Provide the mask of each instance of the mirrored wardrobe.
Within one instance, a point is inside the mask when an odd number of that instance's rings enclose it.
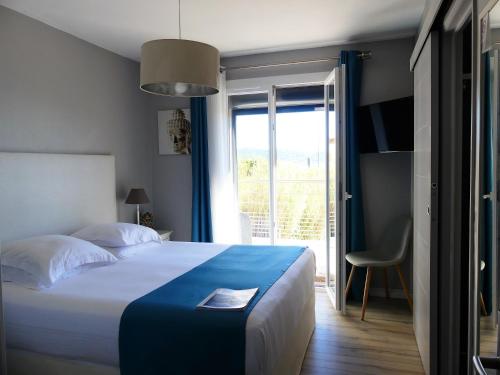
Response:
[[[499,355],[498,342],[499,281],[498,274],[499,223],[500,207],[498,199],[499,171],[499,139],[498,135],[500,99],[499,90],[500,65],[499,61],[500,45],[500,2],[498,2],[481,18],[481,46],[479,77],[481,83],[478,87],[480,99],[480,147],[477,154],[478,170],[476,177],[478,212],[478,237],[476,253],[476,258],[478,310],[477,329],[479,337],[479,352],[482,357],[494,357]]]

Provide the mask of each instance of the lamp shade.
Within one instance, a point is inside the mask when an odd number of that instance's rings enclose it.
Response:
[[[148,197],[144,189],[140,188],[138,189],[131,189],[126,199],[125,203],[130,204],[145,204],[150,202]]]
[[[219,52],[215,47],[201,42],[179,39],[161,39],[149,41],[143,44],[141,54],[140,79],[140,88],[146,92],[159,95],[188,97],[205,96],[218,93],[218,78],[220,67],[220,57]]]

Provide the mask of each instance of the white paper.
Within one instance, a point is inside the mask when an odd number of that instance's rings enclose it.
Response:
[[[198,308],[205,309],[230,310],[243,310],[249,303],[258,291],[258,288],[238,290],[219,288],[213,292],[199,304],[197,306]]]

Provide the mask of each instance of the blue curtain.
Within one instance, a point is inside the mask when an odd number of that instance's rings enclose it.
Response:
[[[493,172],[493,133],[491,111],[492,105],[490,59],[490,55],[488,52],[485,57],[485,77],[484,84],[485,96],[485,105],[484,109],[485,113],[484,142],[484,155],[483,194],[487,194],[493,191],[494,187]],[[493,206],[491,200],[484,200],[484,221],[482,237],[483,239],[480,250],[480,257],[485,263],[485,268],[480,274],[481,289],[487,313],[491,315],[492,309],[492,263],[493,259],[492,252],[492,232]]]
[[[347,252],[361,251],[365,250],[365,234],[362,195],[360,168],[359,139],[358,110],[360,97],[362,70],[362,63],[359,57],[359,51],[341,51],[340,60],[340,64],[345,65],[346,111],[346,122],[345,126],[346,136],[346,189],[353,197],[347,201],[347,226],[346,230],[347,234]],[[352,285],[351,294],[352,298],[361,300],[364,287],[365,269],[359,268],[356,272]],[[348,272],[350,272],[350,266],[348,263]]]
[[[208,144],[207,121],[207,110],[206,97],[200,98],[191,98],[191,116],[192,138],[192,233],[191,240],[194,242],[213,242],[211,216],[210,191],[210,185],[208,161]]]

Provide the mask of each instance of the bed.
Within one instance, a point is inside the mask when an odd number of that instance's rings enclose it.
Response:
[[[38,291],[9,283],[3,283],[3,300],[8,349],[7,354],[9,373],[16,375],[59,374],[116,375],[120,373],[118,339],[120,318],[124,310],[132,301],[187,272],[193,268],[225,251],[229,245],[165,242],[161,244],[147,244],[135,255],[109,266],[93,269],[59,282],[50,289]],[[0,220],[0,240],[9,240],[50,233],[68,234],[86,225],[98,222],[112,222],[117,220],[117,208],[114,157],[105,155],[79,155],[0,153],[0,190],[6,212],[22,212],[22,215],[1,215]],[[306,249],[258,302],[248,317],[246,324],[245,374],[298,374],[314,327],[314,282],[315,264],[313,251]]]

